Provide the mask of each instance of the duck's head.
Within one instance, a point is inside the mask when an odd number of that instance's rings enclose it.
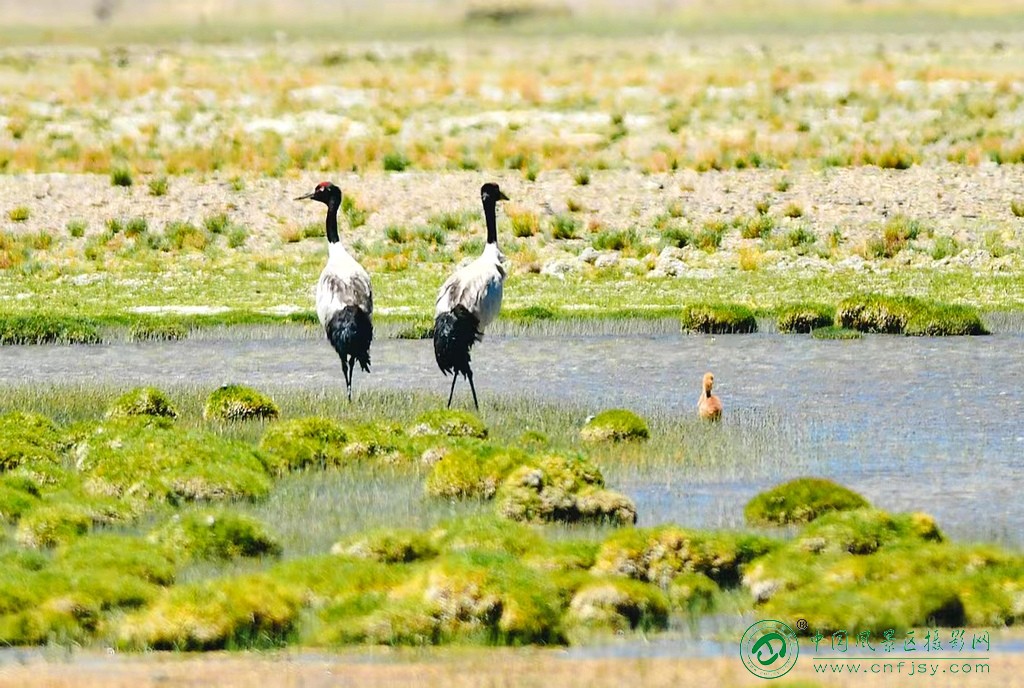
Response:
[[[702,383],[703,389],[706,394],[710,394],[714,384],[714,376],[712,372],[708,372],[704,374]]]

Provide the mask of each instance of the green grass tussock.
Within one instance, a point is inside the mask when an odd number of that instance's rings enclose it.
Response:
[[[233,421],[266,420],[277,418],[279,414],[279,408],[270,397],[249,387],[231,384],[222,386],[210,394],[204,408],[203,417],[208,420]]]
[[[748,502],[744,510],[744,515],[748,523],[755,525],[779,525],[810,522],[828,512],[858,509],[868,507],[868,502],[861,496],[831,481],[818,478],[798,478],[761,493],[757,495]]]
[[[568,636],[576,645],[586,641],[597,631],[600,635],[619,634],[629,631],[647,632],[666,629],[668,623],[670,606],[669,598],[659,588],[633,580],[613,577],[603,577],[586,583],[577,590],[570,603],[565,619]]]
[[[485,443],[467,443],[446,448],[442,451],[440,459],[435,462],[426,478],[425,489],[428,496],[452,499],[492,499],[505,477],[517,466],[525,462],[526,455],[518,450],[501,448]]]
[[[62,443],[62,437],[56,426],[47,418],[39,414],[16,411],[0,416],[0,459],[0,471],[9,471],[23,465],[30,469],[46,464],[56,466],[59,462],[59,453]]]
[[[156,387],[139,387],[125,393],[112,403],[106,413],[106,418],[122,418],[138,416],[148,416],[174,419],[178,417],[178,411],[167,395]]]
[[[738,533],[711,533],[684,529],[674,525],[640,529],[622,529],[605,540],[598,552],[593,572],[628,577],[665,587],[679,574],[702,574],[720,586],[733,586],[738,583],[742,566],[772,550],[778,543],[765,537]]]
[[[420,415],[410,429],[409,434],[413,436],[432,436],[436,435],[452,437],[464,437],[485,438],[488,430],[478,416],[467,411],[446,409],[438,409]]]
[[[64,344],[95,344],[102,340],[100,328],[95,322],[87,318],[37,314],[29,315],[0,315],[0,345],[41,344],[59,343]]]
[[[161,501],[176,504],[181,502],[263,498],[269,492],[271,481],[256,451],[244,442],[226,439],[214,433],[198,430],[181,431],[170,427],[154,426],[136,422],[109,422],[97,425],[73,448],[77,467],[82,476],[84,488],[91,494],[115,497],[134,503]]]
[[[692,305],[684,308],[681,317],[682,330],[686,332],[710,334],[741,334],[757,332],[757,325],[753,311],[745,306],[738,304],[719,303],[715,304]]]
[[[894,297],[877,294],[867,294],[847,298],[840,303],[836,312],[836,323],[842,327],[870,333],[903,334],[925,336],[983,335],[988,333],[983,324],[977,310],[969,306],[935,303],[911,297]]]
[[[786,333],[809,333],[816,329],[832,326],[835,315],[834,309],[826,305],[810,303],[811,304],[800,304],[783,307],[777,314],[776,322],[779,332]]]
[[[408,529],[386,528],[358,534],[339,541],[332,546],[331,553],[340,556],[361,559],[368,559],[384,563],[405,563],[432,558],[438,554],[438,550],[431,540],[430,534]]]
[[[161,547],[169,554],[181,562],[204,560],[230,560],[238,558],[267,557],[279,556],[283,550],[282,546],[260,521],[252,517],[226,510],[203,510],[174,516],[149,534],[148,539]]]
[[[633,525],[637,519],[636,505],[624,495],[604,489],[604,480],[599,468],[582,456],[569,457],[551,455],[537,459],[517,468],[507,477],[495,496],[498,515],[514,520],[538,523],[556,521],[571,523],[586,522],[609,523],[617,525]]]
[[[646,421],[632,411],[621,409],[609,409],[601,412],[589,419],[580,432],[580,436],[585,442],[594,443],[646,440],[650,437],[650,431]]]
[[[275,475],[281,475],[290,471],[317,468],[335,467],[343,464],[346,459],[345,449],[349,438],[339,422],[321,417],[308,417],[275,422],[268,427],[260,442],[261,456],[268,470]]]
[[[863,334],[856,330],[835,326],[827,326],[813,329],[811,333],[812,338],[820,340],[855,340],[863,338]]]

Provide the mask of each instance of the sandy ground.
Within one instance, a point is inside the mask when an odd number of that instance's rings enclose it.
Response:
[[[108,657],[103,655],[80,654],[75,661],[30,659],[22,663],[0,664],[0,686],[19,686],[132,688],[150,686],[271,686],[313,688],[332,686],[444,686],[454,688],[517,686],[556,686],[560,688],[640,685],[653,687],[712,686],[724,688],[736,686],[904,686],[909,685],[1018,688],[1024,685],[1024,655],[993,655],[989,674],[957,675],[943,674],[941,668],[935,676],[909,675],[909,666],[901,674],[824,677],[814,671],[813,664],[801,657],[794,669],[782,680],[768,684],[748,673],[737,658],[641,659],[569,659],[564,652],[528,649],[516,651],[505,650],[454,652],[438,657],[433,652],[398,655],[384,651],[348,656],[286,654],[276,655],[211,654],[200,656],[154,654],[145,656]]]
[[[322,222],[319,208],[291,200],[310,191],[323,178],[331,179],[370,213],[366,225],[348,236],[382,241],[385,226],[421,226],[439,211],[479,210],[479,184],[496,179],[510,197],[512,207],[537,213],[541,218],[566,211],[570,198],[583,206],[576,214],[584,228],[591,223],[614,229],[634,228],[655,236],[654,219],[678,202],[691,225],[755,215],[755,204],[767,198],[778,222],[806,225],[822,239],[838,227],[851,247],[879,229],[888,217],[902,214],[921,221],[938,235],[949,235],[965,246],[978,243],[988,231],[1002,230],[1011,246],[1020,240],[1022,220],[1011,213],[1011,201],[1024,199],[1024,178],[1019,165],[979,166],[942,165],[901,171],[864,167],[796,171],[754,170],[699,173],[691,171],[654,175],[617,171],[595,172],[589,185],[577,186],[568,172],[549,172],[532,184],[513,172],[401,173],[365,175],[308,173],[285,179],[262,178],[249,180],[241,191],[233,190],[228,179],[171,178],[167,196],[151,197],[143,182],[129,188],[114,187],[107,176],[55,174],[0,175],[0,230],[17,233],[47,231],[70,243],[64,227],[69,219],[83,219],[90,225],[85,237],[102,232],[108,219],[145,216],[154,230],[175,219],[201,222],[204,217],[223,212],[250,231],[250,248],[279,246],[285,228]],[[26,205],[32,213],[27,221],[13,222],[6,211]],[[781,217],[783,209],[792,202],[805,213],[799,220]],[[723,247],[743,242],[735,231],[729,234]],[[776,182],[784,178],[791,183],[787,191],[775,191]]]

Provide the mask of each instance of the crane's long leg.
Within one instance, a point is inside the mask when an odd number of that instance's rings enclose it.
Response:
[[[453,372],[453,378],[447,407],[450,408],[452,403],[455,385],[458,377],[458,372]]]
[[[477,399],[477,395],[475,391],[475,387],[473,381],[473,376],[472,371],[467,368],[467,372],[466,376],[468,380],[470,385],[474,403],[475,409],[479,412],[479,407]]]
[[[349,356],[348,368],[349,372],[348,379],[348,400],[351,404],[352,398],[352,383],[354,379],[355,360],[354,356]]]
[[[344,356],[341,357],[343,373],[345,380],[347,393],[349,402],[351,402],[351,375],[348,364]]]

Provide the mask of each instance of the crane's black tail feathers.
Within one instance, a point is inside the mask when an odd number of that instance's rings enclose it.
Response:
[[[354,368],[354,361],[357,361],[364,372],[370,372],[370,357],[369,350],[372,339],[373,331],[372,322],[366,312],[359,307],[350,305],[334,313],[327,322],[325,328],[328,339],[342,360],[344,370],[346,360],[350,371],[346,376],[349,383],[351,372]]]
[[[453,373],[457,376],[460,372],[466,378],[473,376],[470,366],[470,348],[483,337],[479,329],[479,319],[462,305],[458,305],[451,311],[436,316],[433,337],[435,358],[440,369],[444,374]]]

